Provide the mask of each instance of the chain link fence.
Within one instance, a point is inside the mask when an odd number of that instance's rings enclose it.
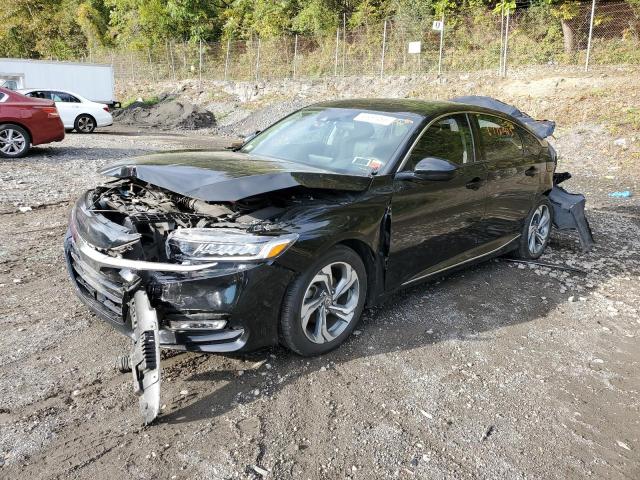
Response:
[[[627,2],[598,2],[583,2],[574,18],[561,22],[546,6],[535,5],[513,11],[491,12],[469,9],[452,16],[416,19],[391,18],[380,24],[354,29],[339,28],[333,35],[311,37],[296,35],[272,39],[255,38],[212,43],[167,41],[163,44],[136,51],[108,50],[93,52],[84,61],[113,64],[117,82],[131,82],[196,79],[221,80],[251,80],[306,79],[348,76],[445,75],[449,73],[504,75],[522,67],[545,66],[568,68],[628,64],[640,64],[640,8],[636,10]]]

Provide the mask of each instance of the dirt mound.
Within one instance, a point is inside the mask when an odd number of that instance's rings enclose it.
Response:
[[[215,117],[213,113],[200,106],[181,100],[168,99],[153,105],[148,105],[142,102],[135,102],[127,107],[118,111],[114,112],[114,120],[119,123],[129,125],[152,127],[163,129],[186,129],[190,130],[215,126]]]
[[[278,120],[293,112],[313,102],[308,99],[293,99],[274,103],[265,107],[252,112],[245,116],[237,122],[228,122],[219,129],[218,133],[225,135],[240,135],[245,136],[257,131],[265,129]]]

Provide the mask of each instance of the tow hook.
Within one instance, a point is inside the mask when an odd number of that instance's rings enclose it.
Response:
[[[158,329],[158,321],[156,311],[151,307],[146,291],[138,290],[134,295],[130,303],[131,320],[133,329],[133,347],[128,361],[133,376],[134,386],[134,391],[139,398],[139,410],[145,425],[152,423],[159,413],[160,407],[160,345]]]

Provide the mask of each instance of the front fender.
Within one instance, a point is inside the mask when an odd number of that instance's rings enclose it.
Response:
[[[331,249],[334,245],[351,241],[361,242],[374,252],[378,252],[380,243],[380,227],[388,205],[389,198],[372,196],[363,201],[329,207],[324,207],[319,211],[300,216],[292,222],[292,227],[286,230],[299,235],[299,240],[276,261],[283,266],[298,272],[304,272],[318,258]]]

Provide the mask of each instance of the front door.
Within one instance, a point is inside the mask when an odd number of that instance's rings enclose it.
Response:
[[[420,277],[422,273],[476,247],[484,213],[487,172],[484,162],[475,162],[475,147],[467,114],[457,114],[440,118],[424,132],[411,152],[405,165],[400,169],[404,172],[412,171],[417,163],[425,157],[435,157],[447,160],[458,167],[453,178],[446,180],[425,180],[398,175],[394,180],[394,191],[391,203],[391,241],[387,274],[387,288],[391,289]]]

